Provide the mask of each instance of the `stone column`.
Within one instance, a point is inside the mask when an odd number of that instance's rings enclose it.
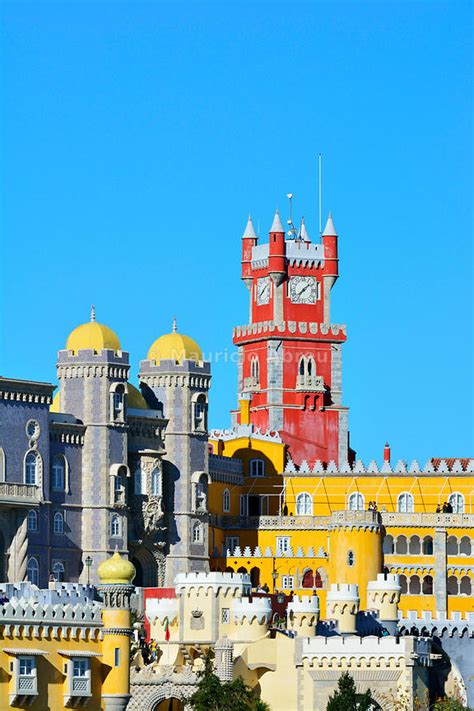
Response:
[[[27,515],[25,511],[22,518],[18,517],[16,521],[16,531],[12,538],[9,549],[8,568],[8,582],[21,582],[26,579],[27,567],[27,553],[28,547],[27,524]]]
[[[435,598],[435,608],[436,612],[447,612],[447,578],[446,574],[447,566],[447,552],[446,554],[447,541],[446,530],[443,528],[436,528],[434,538],[434,565],[435,569],[434,582],[434,586],[433,590]]]

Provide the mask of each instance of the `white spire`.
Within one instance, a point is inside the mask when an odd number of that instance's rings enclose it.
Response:
[[[90,321],[93,322],[95,321],[95,308],[93,304],[91,307]]]
[[[177,323],[175,315],[173,318],[172,325],[172,332],[175,333],[177,332]]]
[[[332,218],[331,213],[329,213],[326,225],[322,234],[324,236],[337,236],[337,232],[336,232]]]
[[[278,209],[277,207],[275,214],[272,225],[270,229],[271,234],[272,233],[277,232],[282,232],[284,233],[285,231],[281,223],[280,217],[279,214]]]
[[[257,236],[255,232],[253,224],[251,215],[249,213],[248,221],[244,232],[242,238],[244,239],[246,238],[257,239]]]
[[[304,217],[302,217],[300,228],[298,236],[300,240],[302,240],[306,242],[310,242],[310,238],[305,226]]]

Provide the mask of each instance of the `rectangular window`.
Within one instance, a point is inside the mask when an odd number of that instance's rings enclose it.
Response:
[[[19,657],[19,672],[20,676],[30,676],[34,674],[35,664],[34,666],[34,661],[33,657]]]
[[[287,575],[283,575],[281,579],[281,584],[283,589],[287,589],[290,590],[294,589],[294,576]]]
[[[222,608],[221,615],[221,623],[226,624],[230,623],[230,608]]]
[[[87,676],[88,668],[88,659],[73,659],[73,678],[82,678]]]
[[[248,500],[246,495],[241,495],[240,498],[240,515],[243,516],[247,516],[248,514]]]
[[[228,549],[233,555],[234,550],[239,546],[240,540],[238,536],[226,536],[225,538],[224,551],[224,556],[226,553]]]
[[[277,554],[280,555],[288,552],[288,551],[290,547],[290,537],[277,537]]]
[[[120,656],[121,658],[120,652],[120,648],[115,648],[114,651],[114,665],[115,667],[119,667],[120,665]]]
[[[252,477],[263,477],[265,474],[265,464],[264,460],[260,459],[254,459],[250,460],[249,467],[249,475]]]

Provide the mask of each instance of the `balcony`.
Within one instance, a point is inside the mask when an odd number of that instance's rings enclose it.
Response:
[[[9,482],[0,482],[0,505],[19,506],[30,506],[40,503],[41,497],[41,492],[40,487],[32,484]]]

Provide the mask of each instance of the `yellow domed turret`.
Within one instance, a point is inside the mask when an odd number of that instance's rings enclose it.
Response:
[[[108,327],[95,321],[95,313],[94,306],[92,306],[90,322],[78,326],[71,332],[67,340],[66,349],[71,351],[75,354],[82,349],[91,349],[98,353],[104,349],[110,349],[116,351],[121,351],[121,346],[117,335]]]
[[[128,407],[136,409],[147,409],[148,407],[147,403],[142,394],[136,387],[129,383],[128,384]]]
[[[136,570],[132,563],[125,558],[121,557],[117,550],[113,555],[98,566],[97,571],[101,584],[108,584],[129,585],[136,575]]]
[[[148,352],[147,360],[152,360],[158,362],[163,359],[170,359],[179,362],[183,360],[191,360],[196,362],[202,360],[202,351],[196,342],[191,338],[185,335],[178,333],[176,329],[176,319],[174,319],[172,331],[170,334],[166,334],[160,337],[153,343]]]

